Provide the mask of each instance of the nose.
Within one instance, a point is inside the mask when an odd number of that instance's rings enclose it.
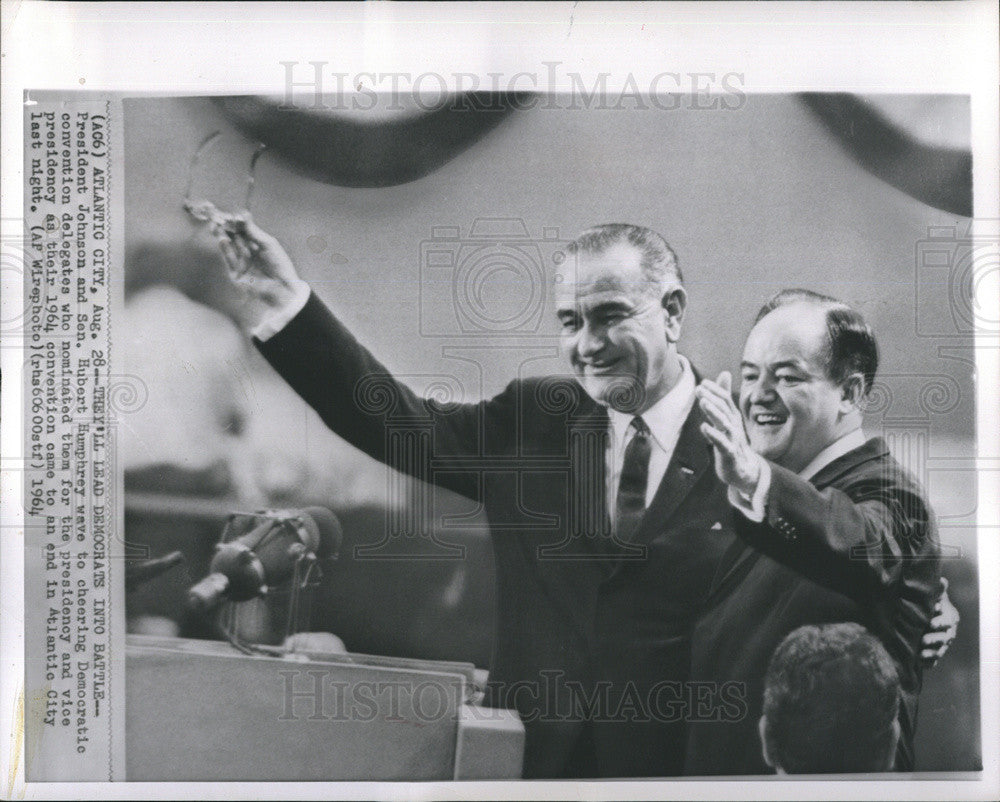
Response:
[[[765,404],[769,403],[775,399],[776,395],[773,384],[765,377],[760,377],[752,382],[746,395],[750,404]]]
[[[579,356],[585,359],[591,358],[599,353],[604,345],[603,338],[599,336],[589,324],[585,324],[577,331],[575,347]]]

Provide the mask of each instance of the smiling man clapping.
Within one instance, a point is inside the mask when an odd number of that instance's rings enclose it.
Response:
[[[744,347],[738,408],[732,397],[729,374],[700,384],[696,395],[706,419],[701,432],[713,446],[716,475],[727,485],[739,542],[724,559],[693,637],[691,680],[744,683],[750,708],[747,715],[735,722],[698,722],[691,726],[685,772],[691,774],[749,774],[766,772],[755,731],[767,662],[780,640],[800,625],[844,621],[860,622],[880,638],[899,669],[901,682],[900,739],[894,768],[912,771],[917,696],[921,687],[920,638],[929,625],[939,591],[939,552],[933,515],[918,484],[891,456],[884,440],[863,436],[861,404],[870,391],[879,358],[874,335],[859,313],[837,300],[800,289],[782,292],[762,308]]]

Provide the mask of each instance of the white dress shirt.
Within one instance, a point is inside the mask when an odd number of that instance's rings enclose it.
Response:
[[[764,520],[766,500],[770,487],[772,473],[769,462],[764,459],[756,489],[752,497],[748,497],[731,486],[728,490],[728,498],[731,504],[738,509],[751,521],[760,522]],[[862,430],[858,428],[844,435],[819,452],[797,475],[809,481],[824,468],[840,457],[863,445],[866,441]]]
[[[673,388],[652,407],[640,416],[649,428],[651,435],[651,448],[645,504],[648,508],[662,480],[677,444],[682,427],[692,408],[695,400],[695,378],[689,360],[678,354],[682,370],[680,378]],[[635,416],[609,408],[610,434],[606,455],[607,495],[609,516],[614,520],[616,509],[617,492],[626,448],[636,430],[629,425]]]

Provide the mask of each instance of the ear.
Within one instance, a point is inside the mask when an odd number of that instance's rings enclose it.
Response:
[[[661,302],[664,312],[664,318],[667,340],[675,344],[679,338],[687,304],[687,296],[683,287],[677,286],[664,293]]]
[[[767,766],[772,768],[776,768],[773,760],[768,750],[766,733],[767,729],[767,720],[765,715],[762,715],[758,722],[758,732],[762,750],[762,757]]]
[[[865,390],[865,378],[863,374],[858,371],[849,375],[844,381],[841,386],[841,408],[842,412],[847,413],[856,410],[860,410]]]

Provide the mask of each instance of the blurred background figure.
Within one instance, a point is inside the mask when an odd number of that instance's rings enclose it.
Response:
[[[125,456],[128,487],[199,496],[231,496],[249,501],[258,495],[252,473],[248,470],[251,453],[245,436],[249,410],[246,379],[250,376],[246,345],[231,320],[214,310],[191,300],[174,286],[155,285],[136,292],[125,306],[120,328],[128,373],[147,388],[145,406],[124,418],[129,445]]]
[[[758,724],[764,759],[779,774],[884,772],[891,771],[900,732],[898,718],[900,682],[894,663],[881,643],[858,623],[838,623],[819,626],[805,625],[788,634],[775,651],[766,674],[763,713]]]
[[[128,386],[135,401],[120,418],[126,493],[126,531],[133,565],[178,549],[187,557],[184,564],[136,585],[129,594],[128,631],[156,636],[219,637],[211,621],[185,607],[187,589],[204,576],[229,513],[272,507],[300,508],[315,504],[336,509],[347,531],[340,561],[328,566],[320,587],[309,590],[310,613],[307,626],[337,633],[335,651],[344,651],[343,636],[357,652],[488,662],[492,634],[491,587],[469,582],[469,572],[489,577],[492,555],[473,514],[468,525],[448,535],[465,548],[466,559],[420,563],[421,542],[405,545],[418,562],[354,560],[354,546],[377,543],[394,508],[400,508],[412,494],[410,479],[397,477],[400,494],[388,494],[388,470],[335,436],[249,345],[230,315],[232,300],[207,282],[158,283],[154,280],[192,276],[197,269],[221,275],[208,260],[218,256],[213,242],[206,254],[197,239],[174,243],[146,243],[131,254],[129,288],[117,337],[125,373],[116,380]],[[242,637],[262,643],[274,642],[287,593],[276,593],[270,599],[244,603],[238,612]],[[435,500],[440,516],[462,508],[457,498],[444,492]]]

